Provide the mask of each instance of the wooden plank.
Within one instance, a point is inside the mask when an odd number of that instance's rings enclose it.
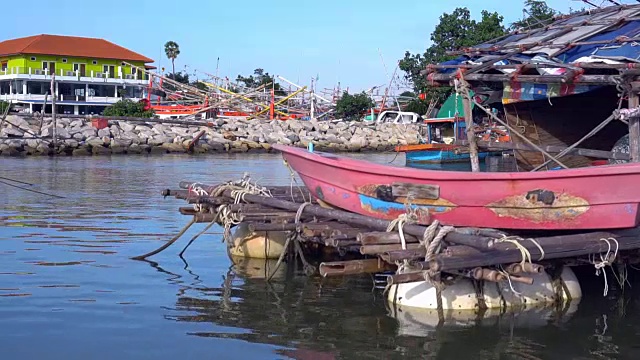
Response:
[[[414,199],[427,199],[434,200],[439,199],[439,192],[440,190],[438,185],[421,184],[403,183],[392,183],[392,196],[397,197],[410,197]]]
[[[632,162],[640,162],[640,117],[631,117],[628,124],[629,130],[629,146],[630,158]],[[640,99],[637,93],[631,93],[629,96],[629,109],[640,107]]]
[[[618,152],[612,152],[608,151],[579,148],[574,148],[569,154],[573,154],[590,157],[606,159],[629,160],[630,158],[629,154]],[[491,150],[509,150],[538,151],[526,143],[514,143],[510,142],[506,143],[479,141],[477,143],[478,147]],[[552,153],[560,153],[567,147],[560,146],[548,145],[546,146],[540,146],[546,151]],[[468,141],[464,140],[459,140],[454,143],[463,146],[468,145]]]

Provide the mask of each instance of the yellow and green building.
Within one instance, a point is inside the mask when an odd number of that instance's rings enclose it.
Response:
[[[0,100],[8,101],[30,112],[41,111],[46,103],[46,111],[51,112],[51,78],[55,74],[55,90],[57,114],[99,114],[106,107],[120,100],[124,97],[134,100],[142,99],[149,82],[148,76],[141,69],[155,69],[150,64],[154,60],[103,39],[43,34],[0,42]]]

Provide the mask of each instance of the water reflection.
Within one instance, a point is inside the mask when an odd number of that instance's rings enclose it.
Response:
[[[182,260],[177,254],[185,243],[180,243],[145,263],[128,259],[157,247],[176,233],[188,220],[176,212],[181,202],[159,197],[160,189],[175,187],[180,179],[213,183],[241,177],[247,169],[264,184],[289,184],[289,174],[278,155],[223,156],[215,157],[148,157],[3,159],[2,175],[37,183],[37,189],[63,195],[64,199],[44,198],[34,194],[0,188],[0,327],[7,330],[0,339],[4,359],[31,358],[154,358],[159,359],[204,358],[270,359],[274,358],[321,359],[469,358],[474,359],[584,359],[639,358],[636,335],[640,331],[635,273],[631,272],[631,286],[624,294],[609,281],[610,293],[602,298],[602,278],[594,278],[592,266],[582,274],[592,281],[582,286],[586,298],[568,309],[531,309],[527,311],[449,314],[442,324],[434,313],[390,307],[369,276],[324,279],[295,276],[300,270],[284,265],[275,269],[275,261],[229,259],[216,228],[196,241]],[[356,156],[402,166],[405,158],[361,154]],[[272,283],[264,281],[275,270]],[[185,239],[201,229],[196,227]]]

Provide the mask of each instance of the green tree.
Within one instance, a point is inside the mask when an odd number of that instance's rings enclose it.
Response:
[[[4,114],[7,110],[7,109],[10,105],[10,103],[5,101],[0,101],[0,115]]]
[[[275,82],[275,77],[266,72],[261,68],[257,68],[259,69],[255,69],[253,74],[246,77],[240,75],[236,78],[236,82],[244,84],[244,86],[250,88],[254,88],[271,83],[273,83],[272,87],[273,85],[275,95],[283,96],[287,94],[282,88],[279,83]],[[267,87],[271,89],[271,86]]]
[[[143,102],[139,102],[133,101],[129,99],[123,99],[108,107],[103,111],[102,115],[106,116],[123,117],[152,118],[155,114],[153,110],[144,110],[145,105]]]
[[[366,93],[362,92],[358,94],[352,95],[345,91],[341,97],[336,103],[335,112],[337,116],[347,120],[359,120],[363,113],[376,105],[373,101]]]
[[[437,64],[455,58],[455,56],[447,55],[447,51],[454,51],[466,47],[470,47],[504,35],[506,30],[503,24],[503,17],[495,12],[482,11],[480,21],[472,20],[470,11],[466,8],[456,8],[451,14],[445,13],[440,16],[439,22],[430,37],[432,44],[423,54],[413,54],[407,51],[404,57],[400,62],[399,67],[404,73],[405,79],[411,83],[416,93],[426,93],[426,102],[432,99],[444,100],[452,90],[448,87],[442,88],[430,87],[425,76],[420,73],[429,64]]]
[[[548,6],[544,0],[525,0],[525,4],[523,12],[524,18],[511,24],[510,29],[515,30],[524,28],[529,29],[539,28],[548,24],[555,16],[560,15],[557,11]]]
[[[175,42],[173,41],[169,41],[165,43],[164,47],[167,58],[171,60],[172,64],[172,74],[175,74],[175,60],[178,56],[180,53],[179,45]]]

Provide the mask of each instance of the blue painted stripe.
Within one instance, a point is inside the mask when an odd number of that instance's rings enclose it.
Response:
[[[441,163],[461,161],[467,160],[471,159],[469,153],[463,153],[457,154],[452,151],[411,151],[405,153],[406,158],[407,162],[424,162]],[[488,156],[489,152],[480,152],[478,154],[479,160],[483,160]]]
[[[402,212],[406,211],[405,204],[393,202],[389,202],[375,198],[360,194],[358,196],[362,207],[369,209],[374,212],[377,212],[387,214],[391,211],[398,211]],[[412,205],[412,209],[418,209],[427,210],[431,213],[441,213],[446,211],[450,209],[450,207],[444,206],[416,205]]]

